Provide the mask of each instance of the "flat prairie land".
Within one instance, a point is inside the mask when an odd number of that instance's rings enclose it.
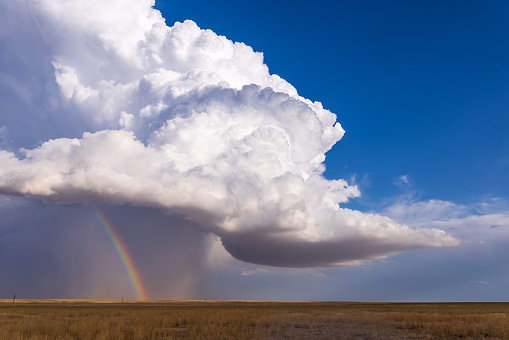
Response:
[[[0,340],[33,339],[509,339],[509,303],[456,303],[308,302],[243,301],[142,301],[96,300],[15,300],[0,300]]]

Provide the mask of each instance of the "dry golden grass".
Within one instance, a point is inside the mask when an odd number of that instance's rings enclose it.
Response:
[[[286,302],[196,301],[160,301],[146,302],[126,301],[122,303],[115,301],[47,300],[0,300],[0,339],[10,340],[15,339],[509,339],[509,303],[358,303],[336,302]]]

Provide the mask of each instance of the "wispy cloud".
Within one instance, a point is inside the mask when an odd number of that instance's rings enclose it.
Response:
[[[465,241],[486,242],[486,240],[506,239],[509,234],[509,203],[502,198],[485,196],[480,197],[478,201],[470,204],[459,204],[454,202],[434,199],[428,200],[420,200],[417,192],[411,184],[404,188],[404,192],[399,196],[393,197],[391,202],[383,209],[383,213],[397,221],[414,227],[437,228],[447,231]]]
[[[478,280],[475,281],[475,282],[482,285],[486,285],[489,286],[490,284],[489,282]]]

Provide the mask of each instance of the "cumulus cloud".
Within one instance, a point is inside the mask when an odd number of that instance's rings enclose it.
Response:
[[[342,179],[328,180],[323,177],[325,154],[345,134],[335,115],[320,104],[299,96],[295,88],[277,75],[271,74],[263,61],[263,54],[242,43],[236,43],[187,21],[168,27],[160,13],[152,8],[153,0],[99,1],[0,0],[0,18],[8,27],[0,36],[7,52],[2,61],[0,86],[14,96],[8,100],[9,113],[0,124],[8,129],[12,138],[19,137],[20,151],[0,150],[0,192],[9,195],[28,195],[42,197],[48,203],[67,204],[105,202],[121,205],[156,208],[170,215],[183,216],[206,232],[219,236],[225,249],[237,259],[264,265],[294,267],[332,266],[381,257],[407,249],[457,245],[458,241],[442,230],[410,228],[387,217],[340,208],[340,204],[360,195],[359,189]],[[30,138],[15,115],[33,123]],[[37,123],[44,120],[43,130]]]

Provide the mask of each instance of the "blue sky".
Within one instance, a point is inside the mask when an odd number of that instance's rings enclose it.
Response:
[[[508,198],[509,186],[509,136],[506,129],[509,124],[509,86],[508,5],[502,1],[475,2],[471,1],[315,1],[312,5],[306,1],[295,1],[290,5],[283,1],[240,2],[234,1],[207,2],[203,1],[158,1],[155,7],[161,10],[168,24],[192,18],[201,28],[208,28],[235,41],[243,42],[262,52],[271,73],[276,73],[294,85],[302,96],[322,102],[325,107],[338,115],[338,120],[346,131],[346,135],[327,155],[327,176],[331,178],[355,178],[364,196],[355,207],[369,210],[383,199],[399,193],[394,181],[401,175],[408,175],[424,199],[443,199],[465,204],[475,202],[487,196]]]
[[[509,65],[509,5],[501,1],[291,1],[236,1],[156,0],[155,11],[144,1],[66,1],[0,0],[0,22],[6,23],[0,41],[5,54],[0,60],[0,259],[0,273],[11,273],[0,281],[0,299],[16,294],[21,298],[137,298],[119,256],[95,216],[99,210],[122,240],[150,298],[402,301],[507,301],[509,278],[507,263],[509,238]],[[322,103],[327,112],[306,99]],[[346,132],[333,125],[336,118]]]

